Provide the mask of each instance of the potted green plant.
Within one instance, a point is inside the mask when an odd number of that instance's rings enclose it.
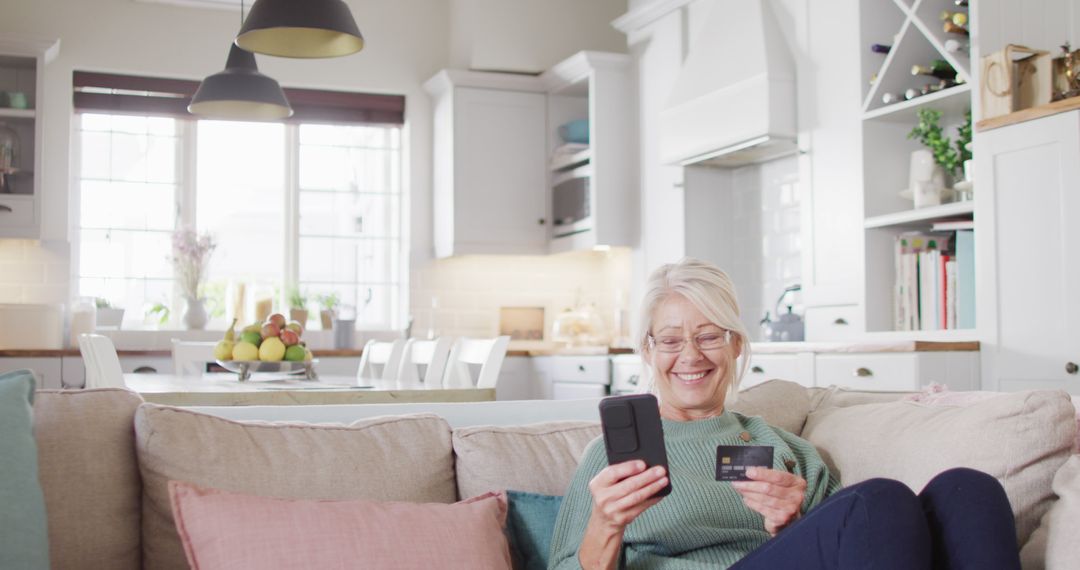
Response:
[[[930,199],[925,205],[940,203],[940,192],[949,186],[948,179],[959,180],[964,163],[972,158],[970,147],[972,132],[970,111],[965,112],[964,123],[958,126],[956,141],[946,136],[940,124],[942,112],[935,109],[922,109],[917,112],[918,122],[908,135],[908,139],[916,139],[925,146],[926,150],[912,152],[912,166],[910,186],[916,200],[916,207],[920,207],[920,202]],[[927,182],[930,188],[921,188],[917,185]],[[925,196],[926,191],[933,192],[932,196]]]
[[[124,312],[124,308],[116,308],[112,307],[108,300],[104,298],[99,297],[95,298],[96,314],[96,326],[102,328],[112,328],[119,329],[122,323]]]
[[[148,321],[154,321],[150,324],[155,324],[159,326],[166,324],[169,321],[171,313],[170,308],[162,302],[156,302],[151,307],[146,310],[145,316]]]
[[[323,330],[331,330],[333,326],[333,320],[336,314],[340,301],[339,296],[334,292],[322,295],[318,295],[316,299],[321,308],[320,315],[321,324]]]
[[[309,312],[307,308],[308,298],[299,288],[294,288],[289,291],[288,300],[290,311],[290,320],[298,322],[306,326],[309,316]]]

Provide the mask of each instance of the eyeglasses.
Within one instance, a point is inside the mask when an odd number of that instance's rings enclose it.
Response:
[[[694,344],[699,351],[717,350],[728,345],[731,339],[731,331],[725,330],[721,332],[710,332],[701,334],[692,338]],[[689,339],[685,337],[675,335],[654,337],[651,333],[648,337],[650,347],[660,352],[667,353],[679,353],[683,351]]]

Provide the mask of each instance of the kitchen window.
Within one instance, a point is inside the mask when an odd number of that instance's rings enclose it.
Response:
[[[212,328],[226,326],[238,309],[251,321],[255,299],[273,297],[277,311],[287,312],[287,293],[295,287],[307,295],[312,315],[309,326],[318,327],[316,297],[334,292],[344,306],[356,307],[358,328],[393,329],[404,327],[407,300],[406,249],[402,229],[403,215],[401,124],[314,121],[282,123],[254,123],[184,119],[166,113],[141,115],[82,111],[76,115],[77,209],[73,261],[77,295],[102,298],[125,310],[124,327],[178,327],[184,308],[169,262],[171,232],[182,225],[213,234],[218,246],[211,260],[205,291]]]

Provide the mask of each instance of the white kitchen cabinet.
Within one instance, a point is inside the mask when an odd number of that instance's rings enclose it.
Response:
[[[601,397],[607,394],[611,379],[611,361],[609,356],[532,356],[533,377],[539,399],[573,399],[593,397]]]
[[[552,187],[561,176],[572,175],[586,180],[585,219],[573,224],[574,233],[552,226],[551,252],[590,250],[599,245],[616,246],[633,246],[637,244],[638,196],[638,173],[626,165],[636,163],[637,150],[636,103],[630,56],[623,54],[583,51],[552,67],[539,77],[547,90],[548,147],[551,167]],[[558,134],[559,127],[571,121],[588,120],[589,147],[570,158],[561,157],[556,161],[554,152],[563,142]],[[553,189],[553,223],[559,219],[557,190]]]
[[[815,386],[814,367],[814,353],[801,353],[797,354],[753,354],[748,368],[739,387],[745,389],[773,379],[778,379],[794,382],[809,388]]]
[[[61,389],[62,365],[60,357],[5,357],[0,359],[0,374],[22,369],[29,369],[36,375],[38,389]]]
[[[548,204],[546,146],[546,96],[538,78],[495,73],[443,70],[424,84],[434,101],[434,165],[433,198],[435,255],[441,258],[469,254],[542,254],[548,251]]]
[[[26,100],[26,108],[12,108],[8,106],[0,108],[0,128],[15,133],[17,140],[10,166],[0,157],[0,169],[6,170],[0,176],[4,176],[5,187],[0,194],[0,238],[22,238],[37,239],[41,237],[42,189],[40,173],[44,171],[44,122],[40,112],[44,99],[45,67],[58,53],[59,41],[31,39],[0,34],[0,91],[24,93]]]
[[[1058,388],[1080,395],[1080,226],[1075,222],[1080,213],[1080,112],[1076,110],[978,133],[977,146],[977,218],[994,222],[992,226],[977,233],[976,250],[994,252],[993,256],[980,257],[977,321],[988,332],[983,344],[984,389],[1015,390]]]
[[[851,389],[873,391],[917,391],[932,383],[945,384],[953,391],[974,390],[979,388],[979,365],[977,352],[913,352],[901,353],[817,354],[814,359],[815,384],[820,387],[837,386]]]

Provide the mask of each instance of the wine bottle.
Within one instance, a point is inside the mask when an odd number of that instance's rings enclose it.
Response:
[[[876,83],[878,78],[878,74],[876,72],[871,75],[871,76],[868,82],[871,86],[875,84]]]
[[[955,5],[958,7],[966,7],[970,4],[968,0],[954,0]]]
[[[955,78],[957,74],[955,69],[944,60],[937,59],[931,62],[930,66],[912,65],[911,72],[912,75],[925,75],[950,80]]]
[[[889,93],[887,92],[882,95],[881,99],[883,104],[891,104],[900,101],[900,96],[894,93]]]
[[[943,21],[951,21],[958,26],[965,26],[968,21],[968,14],[964,12],[951,12],[947,10],[941,11],[940,19]]]
[[[870,49],[873,53],[886,54],[891,50],[891,45],[887,45],[874,43],[875,44],[871,44]]]
[[[950,20],[944,22],[943,28],[946,33],[959,34],[957,35],[969,36],[969,31],[964,27],[956,24]]]
[[[906,100],[910,100],[916,98],[921,94],[920,91],[914,88],[910,88],[905,91],[904,96]]]
[[[944,47],[946,51],[951,53],[964,52],[968,52],[971,45],[967,42],[962,42],[958,40],[954,39],[950,39],[945,41]]]

